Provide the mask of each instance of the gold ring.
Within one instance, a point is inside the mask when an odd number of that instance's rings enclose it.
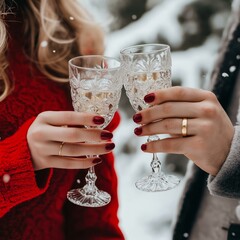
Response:
[[[63,146],[65,143],[66,142],[63,142],[60,144],[59,151],[58,155],[61,156],[62,156],[62,152]]]
[[[181,127],[182,136],[185,137],[187,136],[187,131],[188,119],[187,118],[183,118],[182,121],[182,129]]]

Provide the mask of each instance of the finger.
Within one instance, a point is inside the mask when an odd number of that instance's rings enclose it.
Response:
[[[52,142],[50,145],[49,143],[46,150],[47,152],[51,151],[51,155],[59,155],[63,156],[74,157],[90,155],[100,155],[105,154],[110,152],[115,148],[115,144],[113,143],[101,143],[97,144],[81,143],[68,143],[66,142],[63,144],[59,142]]]
[[[189,102],[187,101],[193,102],[197,102],[202,101],[207,98],[211,98],[212,99],[216,98],[216,97],[212,92],[200,89],[183,87],[175,86],[177,87],[173,87],[162,89],[160,89],[154,92],[147,94],[144,98],[144,100],[148,103],[152,105],[154,105],[170,101],[184,101]]]
[[[159,105],[156,105],[149,108],[141,111],[134,115],[133,118],[134,121],[139,124],[146,124],[153,121],[158,121],[165,118],[180,118],[178,117],[187,118],[204,118],[213,119],[220,115],[221,114],[222,108],[217,100],[216,101],[208,99],[201,102],[166,102]]]
[[[134,133],[138,136],[147,136],[161,134],[168,134],[172,135],[181,136],[182,134],[182,123],[183,119],[181,118],[170,118],[168,119],[164,119],[157,122],[155,122],[138,127],[134,129]],[[188,119],[187,122],[187,135],[195,135],[199,126],[199,120],[197,119]]]
[[[47,111],[39,114],[38,117],[42,122],[55,126],[75,125],[79,125],[94,126],[100,125],[104,123],[104,118],[95,114],[87,113],[83,113],[71,111]]]
[[[55,141],[68,142],[72,143],[81,142],[94,142],[107,141],[112,139],[113,135],[111,132],[105,130],[97,129],[91,129],[79,128],[67,127],[69,128],[51,126],[47,125],[44,130],[46,135],[48,135],[50,140]]]
[[[183,137],[176,138],[167,138],[156,141],[149,142],[142,145],[141,148],[144,152],[148,152],[153,153],[162,152],[167,153],[182,154],[187,155],[187,152],[191,151],[192,144],[191,143],[195,137],[190,136],[190,137],[181,138]]]
[[[185,117],[190,118],[194,118],[198,117],[201,113],[201,107],[199,103],[179,102],[168,102],[164,103],[160,104],[162,105],[157,105],[147,109],[145,109],[140,112],[139,112],[133,116],[133,119],[136,123],[141,124],[147,124],[154,121],[158,121],[162,119],[169,118],[183,118]]]
[[[66,157],[52,156],[49,160],[49,162],[50,168],[69,169],[86,169],[98,164],[102,162],[102,160],[101,159],[96,157],[88,158],[76,158]]]
[[[172,136],[173,137],[183,137],[183,119],[173,118],[171,119],[166,119],[156,122],[141,126],[142,127],[135,128],[134,133],[139,136],[147,136],[161,134],[168,134]],[[187,119],[186,130],[186,135],[187,137],[192,136],[200,136],[204,137],[208,136],[210,132],[215,130],[214,126],[216,122],[205,119],[201,119],[197,118],[195,119]]]

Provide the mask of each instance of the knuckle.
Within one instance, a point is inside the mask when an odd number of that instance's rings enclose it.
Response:
[[[31,140],[38,140],[42,139],[44,134],[40,126],[34,126],[36,127],[32,127],[28,132],[28,139]]]
[[[212,92],[210,91],[205,91],[205,98],[213,101],[216,101],[217,99],[216,95]]]
[[[151,121],[154,119],[154,112],[152,111],[148,111],[146,115],[146,112],[144,117],[143,115],[145,121],[147,118],[148,120]],[[152,110],[152,109],[151,108],[151,110]]]
[[[169,152],[173,151],[173,145],[171,141],[166,141],[162,140],[161,143],[161,147],[162,145],[163,152]]]
[[[148,124],[143,127],[141,128],[143,129],[142,136],[144,134],[151,135],[153,133],[153,129],[152,129],[151,125]]]
[[[163,128],[164,131],[169,132],[169,131],[171,128],[171,123],[170,122],[166,120],[162,120]]]
[[[66,112],[64,115],[64,119],[66,123],[72,122],[72,119],[76,118],[76,115],[74,111],[68,111],[70,112]]]
[[[171,112],[172,108],[172,104],[170,103],[166,103],[162,104],[162,112],[167,115]]]
[[[147,149],[149,152],[156,153],[158,150],[156,142],[150,142],[148,143],[147,144]]]
[[[215,117],[217,113],[217,109],[215,105],[209,102],[208,103],[201,106],[201,112],[204,117],[211,118]]]
[[[68,151],[70,152],[72,156],[80,156],[83,154],[80,154],[79,149],[82,149],[78,147],[80,146],[76,145],[71,146],[73,147],[69,147],[69,150],[65,145],[65,152],[69,152]]]
[[[176,86],[175,89],[175,94],[177,98],[182,99],[184,98],[186,94],[185,89],[179,86]]]
[[[51,113],[51,111],[45,111],[40,113],[39,113],[37,118],[42,122],[45,122],[47,118],[48,118]]]
[[[68,137],[66,138],[72,141],[78,141],[79,137],[79,132],[74,128],[68,128],[67,135],[66,137]]]

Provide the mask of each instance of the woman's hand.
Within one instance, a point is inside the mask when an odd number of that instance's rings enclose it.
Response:
[[[135,122],[143,125],[134,130],[135,134],[139,136],[145,136],[157,134],[169,134],[173,137],[147,143],[142,145],[142,150],[148,152],[159,152],[183,154],[205,171],[214,176],[217,174],[225,160],[229,151],[234,132],[234,128],[230,120],[218,101],[216,97],[212,92],[198,89],[194,89],[182,87],[173,87],[171,88],[158,90],[145,96],[144,100],[152,106],[139,112],[133,116]],[[187,117],[187,137],[182,137],[182,119]]]
[[[88,168],[101,162],[101,158],[97,157],[86,158],[86,155],[97,155],[109,153],[116,146],[110,141],[113,136],[111,132],[99,129],[87,129],[82,126],[97,126],[104,123],[104,118],[102,117],[87,113],[80,113],[71,111],[61,112],[53,112],[52,111],[40,113],[28,130],[27,138],[33,161],[34,169],[37,170],[49,168],[79,169]]]

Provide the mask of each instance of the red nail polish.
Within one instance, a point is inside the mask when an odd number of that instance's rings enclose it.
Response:
[[[108,143],[110,144],[106,144],[105,149],[109,151],[114,149],[115,148],[115,144],[113,143]]]
[[[103,161],[99,158],[94,158],[96,159],[93,159],[92,163],[94,164],[98,164],[102,162]]]
[[[108,140],[112,139],[113,135],[111,132],[101,132],[101,139],[104,140]]]
[[[150,103],[154,101],[155,99],[155,94],[153,93],[149,93],[151,94],[147,94],[144,98],[144,100],[146,103]]]
[[[142,115],[140,114],[135,114],[133,117],[133,121],[136,123],[138,123],[142,121]]]
[[[147,145],[146,144],[142,144],[141,146],[141,150],[144,151],[147,149]]]
[[[143,128],[139,127],[134,129],[134,133],[137,135],[141,135],[142,133],[142,129]]]
[[[104,119],[102,116],[95,116],[93,119],[93,121],[94,123],[99,125],[103,124],[105,120]]]

